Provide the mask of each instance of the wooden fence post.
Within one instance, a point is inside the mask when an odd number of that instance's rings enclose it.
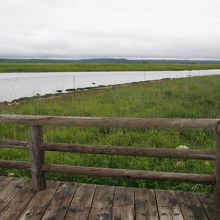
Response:
[[[34,190],[39,191],[44,190],[46,187],[46,183],[44,171],[42,171],[42,166],[44,162],[44,152],[42,148],[43,136],[43,130],[42,126],[38,125],[31,125],[29,129],[30,137],[30,142],[31,162],[31,169],[33,186]]]
[[[216,157],[215,174],[216,182],[214,186],[214,204],[215,208],[220,210],[220,125],[218,125],[218,127],[216,129]]]

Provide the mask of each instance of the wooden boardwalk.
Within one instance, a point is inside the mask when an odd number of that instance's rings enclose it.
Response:
[[[49,219],[53,220],[58,219],[85,220],[131,220],[135,219],[140,220],[194,220],[192,219],[201,220],[216,220],[220,219],[212,205],[213,199],[211,194],[201,194],[148,189],[138,188],[119,187],[99,185],[72,183],[68,182],[48,181],[46,190],[35,193],[32,188],[32,184],[30,179],[25,179],[9,177],[0,177],[0,220],[27,219]]]

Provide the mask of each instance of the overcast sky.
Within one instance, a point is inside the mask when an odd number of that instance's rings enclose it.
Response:
[[[220,59],[220,0],[4,0],[0,0],[0,57],[11,58],[83,58],[106,57],[147,58],[181,58]]]

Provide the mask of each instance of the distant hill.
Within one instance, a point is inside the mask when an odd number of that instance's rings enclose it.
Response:
[[[149,64],[198,64],[220,64],[220,60],[165,60],[161,59],[149,60],[137,60],[110,58],[98,58],[96,59],[76,59],[78,60],[62,59],[0,59],[0,63],[64,63],[83,64]]]

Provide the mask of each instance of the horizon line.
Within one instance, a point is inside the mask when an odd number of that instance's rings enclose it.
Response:
[[[89,58],[91,57],[85,58],[77,58],[65,57],[67,58],[59,57],[45,57],[47,58],[39,57],[4,57],[0,57],[0,59],[5,60],[67,60],[71,61],[71,60],[75,61],[80,60],[93,60],[98,59],[102,60],[109,59],[118,60],[122,59],[127,60],[144,60],[142,61],[151,60],[167,60],[167,61],[171,60],[175,60],[179,61],[183,60],[190,61],[220,61],[220,58],[165,58],[161,57],[155,58],[150,57],[148,58],[143,58],[135,57],[131,58],[125,57],[99,57]]]

